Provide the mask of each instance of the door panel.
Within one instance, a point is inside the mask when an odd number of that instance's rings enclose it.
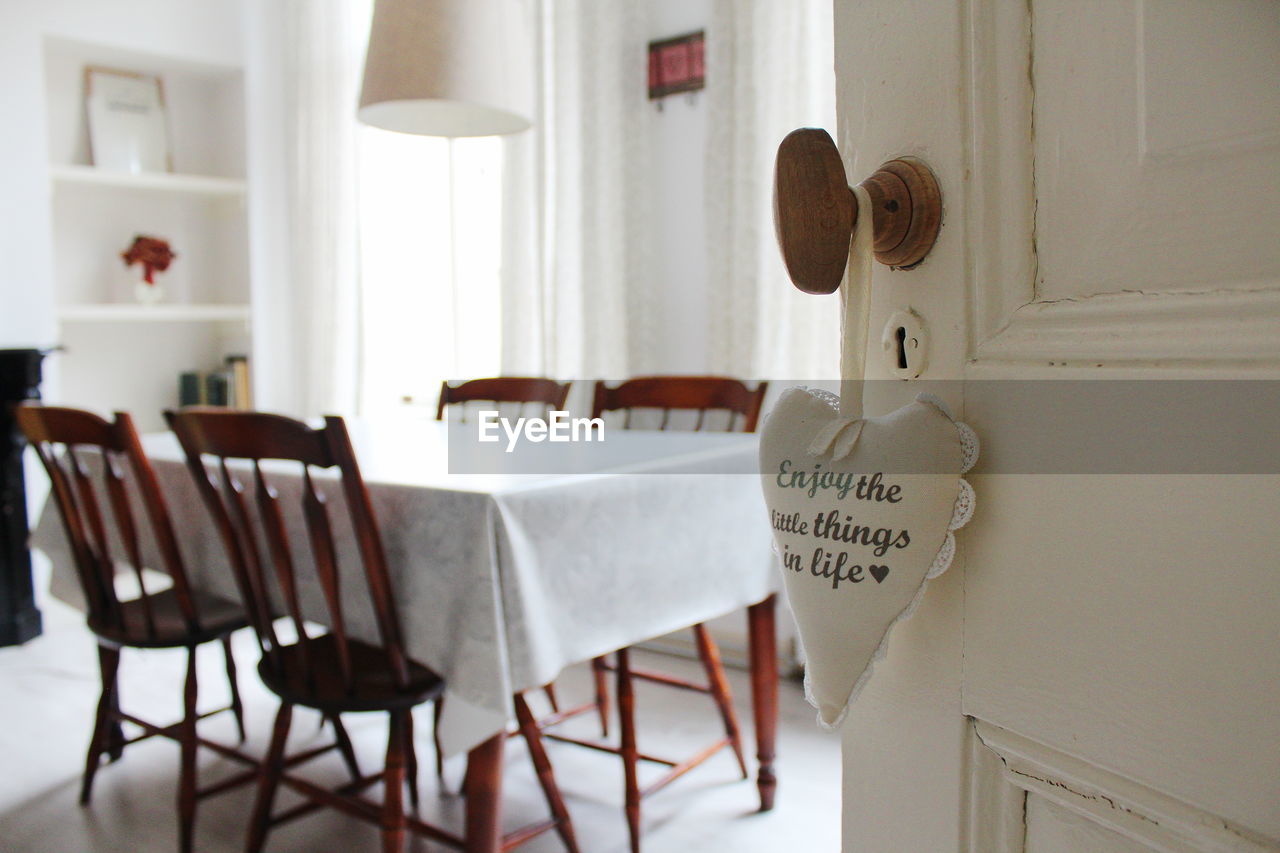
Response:
[[[1275,182],[1280,139],[1280,4],[1267,0],[1036,0],[1031,7],[1037,248],[1039,257],[1038,300],[1075,299],[1103,293],[1238,290],[1275,287],[1280,276],[1280,239],[1276,239]]]
[[[1280,712],[1280,654],[1280,583],[1275,579],[1280,540],[1275,521],[1280,495],[1279,477],[1014,475],[974,478],[981,508],[966,539],[964,711],[1223,817],[1227,823],[1280,839]]]
[[[1080,853],[1085,850],[1091,853],[1150,853],[1154,848],[1139,843],[1089,820],[1039,796],[1029,795],[1026,804],[1026,830],[1025,853]]]
[[[970,352],[981,369],[1011,368],[1001,375],[1022,379],[1035,367],[1179,368],[1233,378],[1247,371],[1273,376],[1280,359],[1280,207],[1274,199],[1280,175],[1280,54],[1280,4],[1270,0],[1033,0],[956,0],[960,21],[967,122],[958,130],[969,139],[970,176],[963,208],[947,205],[949,221],[962,214],[973,236],[968,274]]]
[[[1224,823],[1220,817],[1093,764],[981,720],[972,720],[965,842],[961,848],[967,853],[1022,853],[1037,846],[1093,853],[1094,849],[1155,850],[1164,853],[1267,853],[1277,848],[1268,840]]]
[[[965,374],[972,379],[1142,379],[1279,376],[1280,234],[1280,86],[1280,5],[1272,0],[1088,0],[1036,0],[1028,5],[974,0],[971,23],[994,18],[1006,32],[1023,20],[1030,52],[1022,66],[973,37],[973,66],[988,69],[971,90],[973,123],[1010,120],[1008,109],[991,95],[1030,70],[1033,225],[1037,270],[1030,302],[985,324],[1000,331],[979,342]],[[1280,477],[1077,477],[1025,475],[975,478],[980,510],[966,533],[965,710],[1217,815],[1227,824],[1280,842],[1280,716],[1267,710],[1280,704],[1280,585],[1276,571],[1280,534],[1270,520],[1280,507]],[[981,144],[973,151],[978,185],[1020,187],[1017,160],[983,158]],[[995,276],[972,281],[977,306],[1003,304],[982,290],[1018,291],[1017,281]],[[975,404],[965,414],[989,445],[1001,443]],[[1018,240],[1017,224],[1005,224],[1006,239]]]

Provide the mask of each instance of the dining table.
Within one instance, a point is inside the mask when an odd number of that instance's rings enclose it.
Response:
[[[616,429],[589,441],[481,441],[478,423],[445,422],[409,415],[348,419],[347,423],[380,528],[408,655],[442,675],[447,686],[438,735],[445,756],[467,753],[465,849],[487,853],[503,849],[501,800],[504,742],[514,717],[513,694],[550,684],[566,667],[718,617],[747,612],[759,808],[772,809],[777,780],[774,767],[778,696],[775,604],[780,582],[759,482],[756,435]],[[202,591],[237,600],[233,574],[172,433],[145,434],[142,444],[165,493],[192,585]],[[71,604],[82,603],[62,525],[50,500],[40,515],[30,542],[52,561],[51,592]],[[318,582],[303,591],[303,614],[322,625],[327,611]],[[355,608],[347,616],[352,635],[377,638],[374,617]],[[361,582],[355,543],[339,545],[339,560],[352,574],[344,589]],[[282,468],[271,472],[277,489],[300,482],[300,472]],[[343,500],[335,480],[315,480],[331,502]]]

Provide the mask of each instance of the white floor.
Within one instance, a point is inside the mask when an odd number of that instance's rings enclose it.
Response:
[[[122,762],[103,766],[96,779],[92,805],[82,809],[76,800],[98,687],[96,655],[80,614],[54,602],[45,602],[45,634],[22,648],[0,649],[0,849],[7,853],[95,851],[173,851],[177,843],[174,802],[178,755],[173,742],[154,739],[129,747]],[[775,810],[758,815],[754,781],[741,781],[732,757],[725,752],[643,803],[646,853],[761,853],[785,850],[834,851],[839,848],[840,768],[838,737],[819,731],[796,682],[782,684],[777,768],[780,782]],[[621,803],[621,769],[615,757],[569,745],[547,745],[584,853],[620,853],[628,848]],[[643,684],[639,689],[641,749],[672,756],[715,735],[717,716],[707,697]],[[178,719],[183,668],[181,653],[125,651],[120,692],[124,709],[156,723]],[[268,851],[350,851],[378,849],[376,832],[364,823],[327,809],[275,830],[268,840]],[[241,851],[253,793],[247,787],[201,801],[197,821],[197,848],[202,851]],[[521,741],[511,740],[506,753],[504,824],[509,829],[545,817],[546,811]],[[237,639],[241,686],[248,708],[249,752],[262,754],[276,703],[256,681],[253,641],[244,631]],[[436,785],[429,736],[429,713],[418,718],[424,818],[461,832],[464,801]],[[386,738],[382,715],[349,715],[347,723],[367,771],[380,761]],[[219,705],[227,695],[219,650],[212,647],[201,652],[201,708]],[[751,745],[750,702],[746,673],[732,672],[735,701]],[[305,773],[320,782],[344,780],[345,772],[331,754],[310,765]],[[697,665],[667,656],[638,653],[636,663],[692,675]],[[563,699],[587,696],[587,673],[576,667],[557,682]],[[323,742],[313,714],[295,714],[293,748],[306,741]],[[205,735],[231,743],[234,731],[228,714],[203,722]],[[236,766],[206,753],[201,758],[202,781],[216,780]],[[533,853],[564,850],[557,837],[550,833],[520,849]],[[463,772],[460,759],[447,765],[447,785],[455,791]],[[410,850],[446,850],[440,845],[416,840]],[[573,723],[581,734],[592,732],[586,719]]]

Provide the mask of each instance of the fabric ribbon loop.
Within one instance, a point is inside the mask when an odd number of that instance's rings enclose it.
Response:
[[[868,336],[874,250],[873,207],[868,192],[861,186],[854,186],[852,190],[857,202],[859,214],[852,238],[848,267],[840,291],[843,305],[841,366],[840,415],[846,418],[857,418],[863,415],[863,382],[865,374],[865,352]]]
[[[807,450],[809,456],[819,456],[831,452],[833,461],[845,458],[852,452],[860,436],[865,421],[860,418],[838,418],[825,425],[813,439]]]

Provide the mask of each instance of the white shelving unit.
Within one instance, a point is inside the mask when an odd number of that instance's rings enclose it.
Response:
[[[193,197],[205,196],[211,198],[243,198],[246,194],[247,184],[243,179],[168,173],[145,173],[137,174],[109,171],[83,165],[56,165],[50,167],[50,176],[56,190],[60,187],[97,187],[106,190],[116,190],[142,192],[171,193]]]
[[[244,79],[243,68],[190,62],[184,59],[118,49],[113,46],[46,38],[44,49],[55,282],[60,338],[65,350],[59,357],[58,401],[105,411],[129,409],[143,429],[162,429],[161,410],[178,405],[178,377],[183,371],[216,369],[230,353],[252,355],[251,322],[253,314],[249,259]],[[98,66],[158,75],[164,86],[173,172],[133,174],[96,168],[92,163],[83,87],[85,66]],[[157,277],[164,294],[157,304],[140,304],[134,295],[139,269],[125,267],[120,255],[138,234],[167,239],[177,255],[169,270]]]
[[[250,305],[228,304],[138,305],[116,304],[80,304],[60,306],[58,313],[59,321],[66,322],[185,322],[249,321],[251,317]]]

